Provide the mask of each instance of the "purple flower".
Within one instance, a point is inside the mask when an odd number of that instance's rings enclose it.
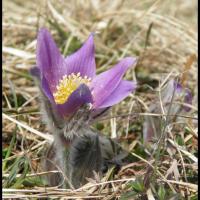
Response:
[[[187,104],[192,105],[192,101],[193,97],[191,91],[190,90],[186,88],[185,91],[184,102]],[[186,106],[183,107],[186,112],[188,112],[192,109],[190,107]]]
[[[183,101],[185,104],[192,105],[192,98],[193,100],[192,94],[190,89],[186,88],[185,88],[179,83],[177,81],[171,80],[172,83],[173,81],[173,86],[175,87],[173,87],[175,90],[175,99],[183,99]],[[186,106],[183,106],[184,111],[188,112],[192,109],[190,107],[185,105]],[[173,92],[172,90],[173,90],[172,88],[170,92],[172,96]]]
[[[181,105],[180,102],[190,105],[192,104],[192,99],[193,99],[191,91],[187,88],[185,88],[179,83],[173,79],[170,79],[166,84],[164,88],[162,89],[161,94],[161,98],[163,106],[164,109],[166,113],[169,111],[170,105],[171,107],[169,115],[175,115],[170,118],[172,121],[176,121],[178,119],[174,116],[176,115],[185,113],[183,112],[188,112],[192,109],[189,106],[185,105]],[[143,137],[145,142],[150,141],[153,137],[158,138],[160,137],[160,132],[162,125],[162,119],[157,117],[151,116],[145,116],[145,118],[143,126]],[[161,107],[159,102],[154,102],[150,104],[149,111],[149,112],[154,113],[161,113]]]
[[[124,58],[112,68],[96,76],[95,50],[93,37],[92,33],[83,45],[83,46],[74,53],[64,58],[61,54],[49,32],[44,28],[39,31],[37,42],[37,66],[31,70],[32,74],[39,77],[41,86],[44,93],[62,116],[66,116],[75,112],[78,108],[84,104],[92,104],[91,109],[94,111],[111,106],[119,102],[129,95],[136,87],[136,83],[134,82],[122,80],[123,76],[128,69],[136,63],[136,59],[131,57]]]

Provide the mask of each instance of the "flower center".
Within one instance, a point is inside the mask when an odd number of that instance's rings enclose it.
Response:
[[[67,76],[65,74],[59,82],[58,86],[56,87],[57,89],[55,93],[53,93],[54,98],[56,103],[58,104],[62,104],[65,103],[71,94],[73,92],[82,84],[84,84],[89,85],[91,81],[91,78],[86,77],[88,76],[81,77],[80,74],[81,73],[75,74],[73,73]]]

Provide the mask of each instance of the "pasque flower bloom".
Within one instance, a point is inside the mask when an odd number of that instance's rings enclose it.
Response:
[[[134,82],[122,80],[123,76],[128,69],[136,63],[136,58],[128,57],[124,58],[112,68],[96,76],[95,50],[93,38],[95,34],[91,34],[82,47],[72,54],[64,58],[60,53],[53,39],[50,34],[46,29],[42,28],[39,32],[37,40],[37,56],[36,67],[31,70],[32,74],[37,75],[40,79],[41,88],[50,101],[55,107],[60,115],[67,116],[75,112],[82,104],[91,104],[91,110],[96,110],[109,107],[119,102],[129,95],[136,87],[136,83]]]
[[[192,105],[192,101],[193,99],[192,94],[190,89],[186,88],[178,82],[173,79],[170,79],[162,89],[161,92],[161,96],[162,106],[165,112],[169,114],[168,119],[170,120],[169,124],[172,122],[176,122],[178,118],[177,117],[176,115],[183,114],[190,111],[191,109],[190,105]],[[150,141],[153,137],[155,138],[159,138],[160,136],[162,124],[163,119],[153,116],[145,116],[145,118],[143,126],[143,138],[145,142]],[[149,112],[154,113],[160,113],[162,112],[160,104],[157,100],[156,104],[155,101],[149,106]],[[179,103],[184,103],[182,104]]]

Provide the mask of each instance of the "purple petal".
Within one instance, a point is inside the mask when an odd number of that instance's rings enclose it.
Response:
[[[69,74],[74,73],[76,74],[80,72],[81,76],[87,76],[91,78],[93,78],[94,77],[96,72],[95,55],[95,51],[93,35],[92,33],[87,40],[83,45],[81,48],[71,55],[66,57],[65,61],[67,66],[67,73]]]
[[[52,92],[56,90],[56,86],[60,78],[65,74],[66,74],[66,70],[64,64],[64,59],[60,53],[52,37],[49,32],[45,29],[44,28],[39,31],[39,32],[37,40],[37,65],[39,68],[41,72],[42,76],[44,76],[47,81]]]
[[[166,83],[166,85],[162,91],[161,90],[161,95],[163,104],[167,104],[171,102],[173,96],[174,94],[174,99],[179,99],[181,97],[183,90],[183,89],[180,83],[176,82],[176,81],[172,79],[170,80]]]
[[[133,91],[136,89],[136,82],[126,81],[121,81],[121,82],[118,86],[101,104],[96,107],[96,109],[98,108],[102,108],[109,107],[120,102],[121,101],[126,97]]]
[[[36,67],[32,67],[30,70],[30,74],[35,77],[36,77],[39,81],[41,77],[41,73],[39,68],[35,66]]]
[[[68,115],[72,114],[81,106],[87,103],[91,103],[93,102],[91,93],[88,87],[84,84],[83,84],[79,86],[78,89],[73,92],[69,97],[67,101],[63,104],[57,104],[56,107],[60,115],[64,117]]]
[[[43,75],[41,83],[42,90],[46,96],[50,101],[51,103],[55,104],[55,101],[53,95],[51,91],[48,83],[45,77]]]
[[[47,98],[53,103],[55,102],[54,99],[54,98],[50,89],[47,81],[44,76],[42,77],[41,78],[41,73],[39,68],[38,67],[34,67],[30,69],[30,71],[31,75],[36,77],[40,82],[42,91],[43,91]]]
[[[111,94],[118,86],[124,74],[130,66],[137,62],[135,58],[127,57],[122,60],[116,65],[114,67],[107,71],[102,73],[94,78],[91,84],[91,90],[93,95],[94,101],[94,107],[99,107]]]
[[[193,99],[191,91],[189,89],[185,89],[185,95],[184,102],[188,104],[192,105],[192,99]],[[186,106],[183,107],[186,112],[188,112],[192,109],[190,107]]]
[[[174,81],[174,85],[176,92],[181,93],[183,88],[182,88],[181,84],[176,81]]]

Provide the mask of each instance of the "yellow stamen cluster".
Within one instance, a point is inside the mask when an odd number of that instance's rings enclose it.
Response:
[[[72,92],[73,92],[82,84],[84,84],[89,85],[91,81],[91,78],[86,77],[88,76],[81,77],[80,74],[81,73],[75,74],[73,73],[67,76],[65,75],[59,82],[58,87],[57,85],[57,90],[53,95],[56,103],[58,104],[62,104],[66,102]]]

